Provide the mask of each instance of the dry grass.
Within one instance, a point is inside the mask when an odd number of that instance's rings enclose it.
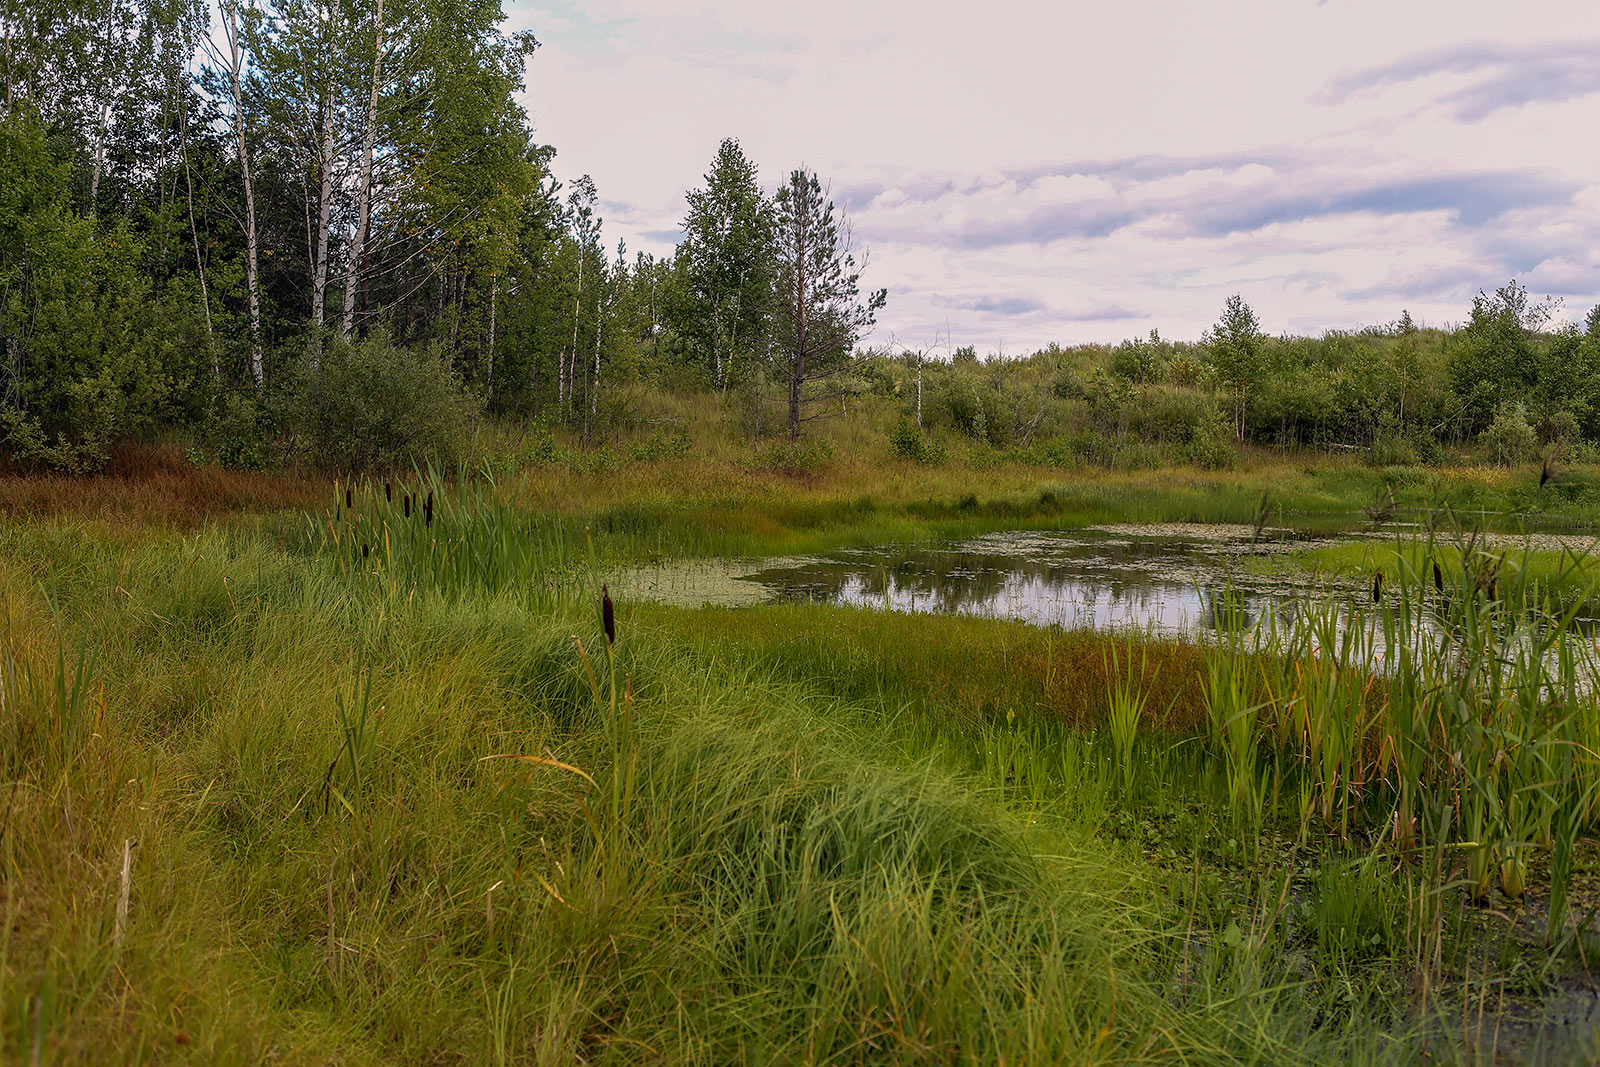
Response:
[[[0,474],[0,516],[8,518],[68,518],[147,526],[193,528],[208,520],[239,513],[273,511],[307,506],[325,492],[326,481],[298,476],[192,466],[176,445],[129,444],[118,447],[105,473],[88,476],[9,471]]]

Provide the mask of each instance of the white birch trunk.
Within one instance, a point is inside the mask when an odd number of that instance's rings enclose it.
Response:
[[[376,0],[375,20],[376,24],[373,63],[360,177],[357,232],[349,253],[343,307],[342,331],[346,338],[352,335],[356,294],[359,282],[360,265],[365,254],[370,231],[372,170],[384,37],[384,0]]]
[[[574,383],[572,372],[575,367],[578,352],[581,303],[583,284],[584,251],[581,246],[578,267],[578,282],[574,306],[573,339],[570,356],[563,360],[560,404],[564,412],[572,396]]]
[[[258,388],[264,384],[259,278],[258,271],[258,242],[253,184],[243,110],[241,80],[243,59],[237,17],[237,3],[225,3],[225,31],[230,53],[230,84],[234,113],[235,134],[245,203],[245,233],[246,243],[245,276],[251,333],[250,359],[252,376]]]
[[[312,307],[312,323],[314,330],[320,331],[324,321],[328,266],[327,262],[331,223],[331,205],[333,190],[333,163],[334,143],[332,86],[325,89],[323,108],[323,127],[319,152],[320,186],[316,220],[316,243],[313,278]]]

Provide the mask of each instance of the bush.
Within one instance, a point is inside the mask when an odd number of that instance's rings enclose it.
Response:
[[[348,470],[368,470],[398,467],[430,461],[449,465],[462,453],[479,401],[465,390],[438,349],[396,345],[385,332],[377,331],[356,344],[337,339],[330,344],[316,368],[305,365],[298,420],[303,442],[320,465]]]
[[[1524,405],[1519,402],[1515,404],[1501,405],[1487,429],[1482,434],[1480,439],[1487,448],[1493,461],[1500,465],[1509,465],[1530,460],[1534,457],[1537,446],[1537,436],[1528,421]]]
[[[266,466],[266,441],[270,437],[269,423],[255,397],[247,392],[231,392],[221,396],[204,429],[203,439],[206,448],[200,453],[226,469],[255,470]]]
[[[937,465],[945,459],[946,454],[943,442],[923,436],[923,431],[914,424],[907,421],[901,423],[890,436],[891,449],[896,456],[907,459],[926,465]]]
[[[652,432],[649,438],[635,442],[628,450],[628,458],[638,461],[647,461],[682,457],[690,453],[691,443],[688,434],[680,429],[667,434],[659,429]]]
[[[1398,433],[1386,430],[1375,433],[1368,455],[1370,465],[1381,468],[1411,466],[1419,462],[1418,454],[1408,439]]]

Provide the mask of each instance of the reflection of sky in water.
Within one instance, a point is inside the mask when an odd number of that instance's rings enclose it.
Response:
[[[1216,626],[1220,618],[1233,626],[1249,623],[1273,596],[1272,581],[1245,574],[1238,566],[1238,551],[1248,545],[1164,538],[1134,539],[1087,532],[1061,535],[992,536],[951,545],[916,548],[893,546],[790,566],[765,568],[750,575],[777,599],[807,599],[909,612],[947,613],[1008,618],[1036,624],[1181,634]]]
[[[1234,628],[1252,623],[1264,608],[1296,592],[1281,579],[1249,573],[1241,564],[1251,554],[1307,547],[1307,542],[1282,540],[1253,544],[1248,533],[1225,527],[1219,532],[1142,536],[1095,530],[991,534],[962,541],[922,546],[894,545],[840,552],[829,556],[755,561],[673,561],[629,575],[623,588],[638,596],[691,606],[706,603],[732,605],[807,600],[913,612],[949,613],[1014,619],[1040,625],[1128,630],[1174,635],[1219,627]]]

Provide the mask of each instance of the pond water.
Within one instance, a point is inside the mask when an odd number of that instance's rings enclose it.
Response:
[[[620,574],[614,585],[623,595],[686,606],[742,606],[791,601],[815,601],[914,612],[953,613],[1015,619],[1035,624],[1133,631],[1172,637],[1251,625],[1270,605],[1310,593],[1355,593],[1362,581],[1337,582],[1260,564],[1266,556],[1334,543],[1341,538],[1311,537],[1288,530],[1257,531],[1249,527],[1168,524],[1157,526],[1106,526],[1074,530],[993,533],[950,542],[877,546],[805,557],[731,560],[672,560]]]

